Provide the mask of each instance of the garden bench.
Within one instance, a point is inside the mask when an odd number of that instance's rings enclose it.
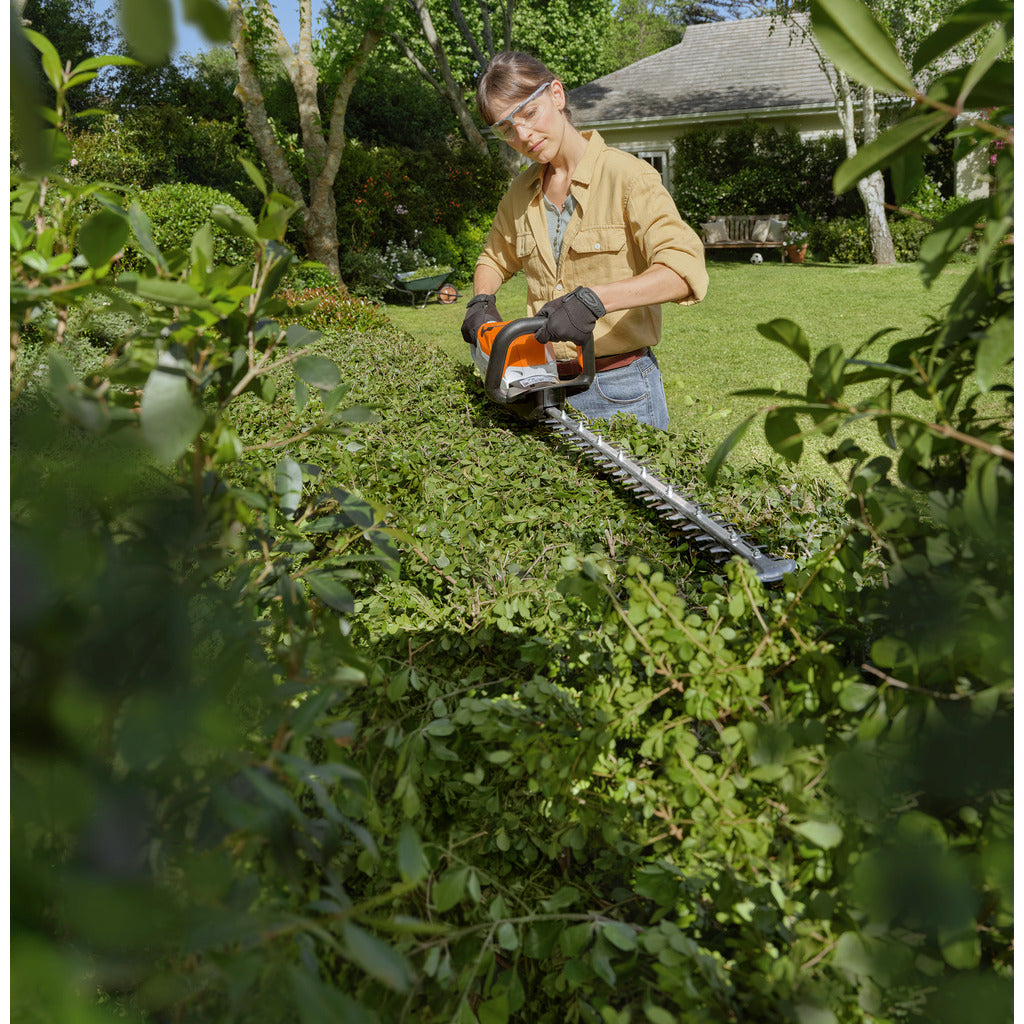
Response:
[[[786,229],[789,218],[788,214],[756,214],[752,215],[728,215],[711,217],[710,221],[701,225],[703,242],[706,249],[740,248],[745,249],[780,249],[782,262],[786,260]]]

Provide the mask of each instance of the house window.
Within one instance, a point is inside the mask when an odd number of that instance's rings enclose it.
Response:
[[[641,151],[636,154],[640,159],[644,160],[650,164],[661,174],[663,182],[667,187],[669,186],[668,175],[668,152],[663,150],[661,151]]]

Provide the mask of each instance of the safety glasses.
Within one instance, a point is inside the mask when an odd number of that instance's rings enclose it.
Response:
[[[541,113],[540,107],[533,102],[553,83],[550,81],[545,83],[538,88],[512,110],[509,115],[492,125],[491,128],[506,141],[511,141],[515,137],[517,125],[528,128],[534,125]]]

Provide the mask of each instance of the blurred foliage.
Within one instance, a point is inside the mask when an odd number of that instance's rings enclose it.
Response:
[[[861,696],[849,702],[862,715],[847,750],[837,751],[831,766],[837,796],[864,816],[864,849],[851,879],[850,898],[864,916],[837,944],[837,964],[856,980],[863,1008],[878,1015],[927,999],[922,1013],[931,1021],[1008,1019],[1009,1008],[994,979],[1008,971],[1009,884],[1012,640],[1013,387],[1013,112],[1008,106],[968,115],[986,107],[990,95],[1008,97],[1013,67],[1000,59],[1013,35],[1010,5],[970,9],[925,37],[908,68],[885,31],[864,8],[847,0],[821,0],[811,6],[814,27],[834,63],[870,84],[889,83],[917,101],[901,121],[836,170],[837,192],[883,166],[891,171],[900,204],[928,201],[924,164],[943,128],[955,142],[957,159],[981,153],[991,168],[989,197],[951,205],[920,243],[917,259],[926,288],[968,244],[974,253],[973,270],[945,315],[920,336],[899,341],[878,357],[882,331],[848,359],[834,345],[815,352],[800,326],[782,318],[758,327],[808,366],[805,394],[756,391],[770,402],[765,421],[766,438],[785,459],[799,461],[808,436],[838,437],[828,459],[846,470],[853,538],[872,539],[884,556],[885,586],[862,589],[848,614],[867,629]],[[988,39],[975,60],[935,80],[924,95],[913,84],[912,72],[978,32]],[[872,457],[840,434],[846,423],[872,419],[893,457]],[[929,401],[932,415],[907,415],[899,405],[905,393]],[[896,1001],[896,991],[917,972],[917,993]],[[862,571],[853,542],[844,551],[851,575]],[[747,426],[744,422],[715,456],[716,465]],[[915,961],[911,943],[924,936]]]
[[[209,223],[172,250],[157,245],[149,218],[111,187],[69,179],[66,94],[88,70],[64,65],[44,38],[32,36],[55,94],[45,171],[17,173],[12,188],[12,1020],[19,1021],[422,1022],[576,1024],[772,1021],[800,1024],[997,1021],[1010,1018],[1012,960],[1011,538],[1012,438],[1008,417],[983,418],[981,399],[1010,401],[1013,151],[1003,112],[960,126],[958,145],[994,147],[993,195],[947,215],[921,245],[926,284],[973,233],[976,269],[942,320],[875,360],[819,351],[787,320],[761,326],[809,367],[806,395],[771,395],[765,433],[783,458],[799,458],[804,431],[838,432],[850,417],[874,417],[894,457],[871,460],[839,440],[832,461],[848,470],[848,491],[802,495],[777,465],[741,472],[713,457],[714,485],[702,473],[705,453],[688,441],[627,421],[607,424],[606,436],[758,536],[787,535],[802,568],[770,593],[740,564],[713,575],[641,505],[547,435],[489,403],[472,373],[370,318],[345,334],[304,324],[321,309],[282,294],[320,287],[316,268],[297,266],[283,241],[294,206],[243,165],[262,202],[256,217],[219,203],[211,218],[250,246],[244,264],[217,265]],[[934,124],[925,101],[892,136],[838,172],[840,180],[871,162],[903,161],[909,199]],[[81,318],[99,305],[131,323],[90,358],[69,358]],[[868,49],[895,76],[884,33],[869,21],[831,36]],[[928,100],[938,103],[1004,72],[983,63],[960,71]],[[147,258],[139,272],[113,277],[114,259],[131,237]],[[896,398],[908,390],[932,400],[933,422],[901,415]],[[832,25],[861,11],[848,0],[828,0]]]

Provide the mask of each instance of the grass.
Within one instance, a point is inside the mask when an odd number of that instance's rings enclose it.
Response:
[[[884,327],[895,330],[875,345],[868,357],[881,358],[895,340],[919,334],[948,305],[970,270],[967,264],[953,266],[927,291],[914,265],[887,267],[769,262],[756,266],[740,261],[709,262],[711,284],[706,299],[695,306],[664,306],[663,335],[657,353],[664,377],[672,431],[699,436],[713,448],[744,418],[764,405],[765,399],[734,395],[736,391],[763,386],[804,392],[807,374],[804,365],[783,347],[760,336],[756,325],[780,317],[792,319],[806,331],[813,352],[838,343],[848,355]],[[393,323],[418,339],[437,345],[458,361],[470,363],[469,351],[459,334],[469,292],[462,289],[454,305],[429,304],[423,309],[391,304],[386,310]],[[526,315],[526,281],[520,276],[507,283],[498,294],[498,307],[504,319]],[[739,463],[776,459],[758,426],[754,425],[734,452],[732,460]],[[862,445],[881,451],[881,443],[871,426],[862,425],[855,436]],[[803,465],[810,471],[823,469],[823,463],[805,458]],[[823,441],[817,447],[823,451],[831,442]]]

